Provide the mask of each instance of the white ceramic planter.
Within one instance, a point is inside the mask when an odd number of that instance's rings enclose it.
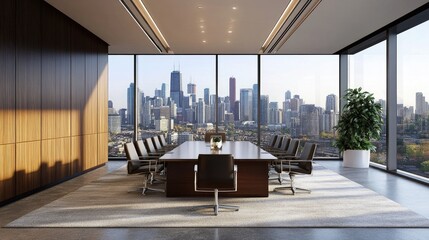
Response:
[[[343,154],[343,167],[358,168],[367,168],[369,167],[370,155],[370,150],[345,150]]]

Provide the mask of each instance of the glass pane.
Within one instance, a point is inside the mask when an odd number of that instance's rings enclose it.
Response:
[[[218,101],[219,131],[226,132],[227,140],[246,141],[257,143],[258,138],[257,133],[257,110],[258,106],[257,99],[258,94],[257,73],[258,68],[256,55],[220,55],[218,58],[218,88],[219,90]]]
[[[399,34],[397,38],[398,48],[398,84],[397,91],[398,97],[397,108],[397,159],[398,169],[402,170],[429,178],[429,110],[427,97],[429,97],[429,44],[429,22],[425,22],[417,26]]]
[[[291,55],[287,56],[261,56],[261,95],[260,99],[261,109],[261,144],[267,144],[271,136],[275,134],[285,134],[293,138],[297,138],[303,141],[310,141],[318,143],[318,148],[316,154],[317,157],[338,157],[338,150],[331,145],[334,137],[333,131],[333,127],[336,123],[338,115],[339,69],[339,61],[338,56],[318,56],[308,55],[302,56]]]
[[[125,155],[123,143],[132,141],[134,128],[133,121],[134,117],[133,108],[134,97],[133,92],[134,59],[132,55],[109,55],[109,88],[108,121],[109,141],[108,145],[109,157],[124,157]]]
[[[139,133],[138,137],[143,139],[164,133],[169,143],[180,144],[185,141],[203,140],[205,132],[211,130],[215,130],[215,98],[216,90],[215,86],[216,82],[215,75],[215,56],[211,55],[142,55],[137,57],[138,103],[138,119]]]
[[[355,88],[360,87],[364,90],[374,94],[374,96],[382,106],[384,123],[380,140],[373,142],[376,147],[376,151],[371,153],[370,161],[385,165],[386,163],[387,146],[386,139],[386,65],[386,40],[355,54],[349,56],[349,88]]]

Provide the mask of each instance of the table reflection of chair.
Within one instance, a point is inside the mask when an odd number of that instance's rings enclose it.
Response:
[[[220,135],[222,139],[223,142],[227,141],[226,140],[226,134],[223,132],[217,132],[219,133],[213,132],[207,132],[206,131],[205,136],[204,138],[205,142],[210,142],[212,135]]]
[[[194,190],[197,192],[214,192],[214,205],[202,206],[203,207],[213,207],[215,215],[218,215],[219,208],[223,208],[238,211],[240,207],[227,205],[220,205],[218,199],[218,192],[237,192],[237,165],[234,164],[234,159],[231,154],[200,154],[198,158],[198,164],[194,165]]]

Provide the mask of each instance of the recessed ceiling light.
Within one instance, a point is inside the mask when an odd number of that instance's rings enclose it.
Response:
[[[200,28],[204,28],[204,25],[200,25]]]
[[[229,30],[228,33],[232,33],[232,30]]]
[[[205,22],[204,19],[200,19],[200,23],[204,23]]]
[[[231,41],[229,40],[225,41],[228,43],[231,43]]]
[[[238,8],[234,6],[234,7],[231,8],[234,10],[236,10]]]
[[[206,43],[206,40],[202,40],[203,43]]]
[[[201,33],[205,33],[204,29],[203,31],[202,29]]]
[[[203,6],[197,6],[198,9],[203,9]]]

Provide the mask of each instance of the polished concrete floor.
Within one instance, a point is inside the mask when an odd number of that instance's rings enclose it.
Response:
[[[408,240],[429,239],[429,228],[424,228],[0,228],[0,239],[60,239],[64,240],[73,239],[298,239],[302,240],[313,239],[323,240],[328,239],[365,239],[390,240],[401,239]],[[340,161],[316,161],[320,164],[354,181],[359,183],[400,204],[424,216],[429,218],[429,186],[414,182],[373,168],[367,169],[356,169],[342,168]],[[0,208],[0,226],[3,226],[17,218],[65,195],[109,172],[122,166],[125,162],[109,162],[106,166],[18,201]]]

